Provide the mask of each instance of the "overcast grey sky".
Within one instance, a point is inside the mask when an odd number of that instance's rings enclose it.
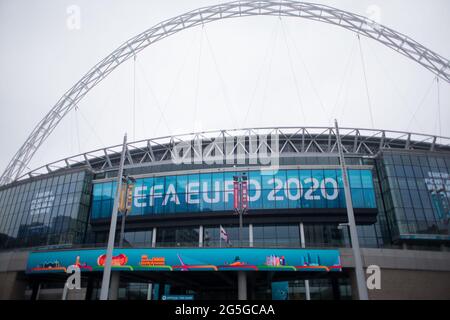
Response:
[[[136,116],[133,122],[133,61],[123,64],[85,97],[79,105],[80,109],[69,114],[37,153],[31,164],[31,168],[83,151],[120,143],[124,132],[128,132],[130,139],[140,139],[203,130],[257,126],[329,126],[334,117],[338,118],[341,126],[372,128],[357,36],[346,30],[322,23],[295,18],[249,17],[216,22],[181,32],[149,47],[138,56],[136,64]],[[200,7],[219,3],[219,1],[197,0],[142,1],[72,0],[0,0],[0,143],[2,150],[0,165],[1,172],[34,127],[64,93],[94,65],[126,40],[166,19]],[[373,41],[362,38],[361,43],[365,63],[375,128],[412,131],[450,136],[450,84],[440,81],[440,110],[434,75],[416,63]],[[407,35],[446,58],[450,58],[450,1],[446,0],[316,0],[315,2],[379,19],[380,23]],[[67,22],[72,15],[66,11],[73,5],[80,9],[80,29],[68,29]]]

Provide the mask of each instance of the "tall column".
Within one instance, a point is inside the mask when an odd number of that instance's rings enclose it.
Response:
[[[253,247],[254,243],[253,245],[253,224],[249,224],[249,247]]]
[[[306,246],[304,231],[304,226],[302,222],[299,225],[300,234],[301,248],[305,248]]]
[[[155,227],[153,228],[152,237],[152,243],[151,245],[154,249],[156,246],[156,240],[157,228]]]
[[[307,247],[306,246],[304,231],[304,226],[302,222],[301,222],[299,226],[300,230],[300,234],[301,246],[303,248]],[[310,300],[310,290],[309,281],[308,279],[304,281],[305,288],[305,292],[306,300]]]
[[[151,283],[148,284],[147,296],[147,300],[152,300],[152,298],[153,284]]]
[[[238,300],[247,300],[247,275],[245,271],[238,271]]]
[[[199,247],[203,247],[203,225],[200,225],[199,228]]]
[[[111,278],[109,294],[109,300],[117,300],[118,297],[118,293],[120,285],[120,272],[118,271],[112,271]]]
[[[31,300],[39,300],[40,289],[40,285],[41,286],[39,282],[34,282],[32,287]]]

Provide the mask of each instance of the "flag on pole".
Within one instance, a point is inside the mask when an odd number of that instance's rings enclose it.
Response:
[[[224,228],[220,225],[220,240],[222,240],[223,239],[226,243],[230,243],[228,234]]]

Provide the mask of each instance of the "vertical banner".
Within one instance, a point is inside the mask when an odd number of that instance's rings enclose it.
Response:
[[[126,187],[124,186],[123,185],[120,191],[119,200],[118,211],[121,213],[125,212],[126,208]]]
[[[241,186],[242,190],[241,191],[241,197],[242,209],[246,210],[248,207],[248,185],[246,180],[244,180],[243,182],[242,180]]]
[[[128,184],[127,189],[126,209],[126,210],[128,214],[130,214],[132,209],[133,199],[133,192],[134,184]]]
[[[234,209],[237,210],[239,209],[239,183],[238,181],[234,181],[233,184],[234,205]]]

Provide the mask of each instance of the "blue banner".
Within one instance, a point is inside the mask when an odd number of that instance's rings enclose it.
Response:
[[[233,177],[237,172],[222,172],[220,173],[208,173],[154,177],[137,179],[134,188],[131,215],[170,214],[196,212],[233,211]],[[341,171],[337,169],[321,169],[309,170],[278,170],[277,172],[245,171],[248,178],[248,210],[285,209],[320,208],[345,208],[345,201]],[[371,170],[349,170],[349,178],[354,208],[376,208],[375,195]],[[115,182],[95,183],[93,193],[92,218],[108,218],[111,214],[116,184]]]
[[[139,249],[115,249],[113,255],[113,269],[127,271],[321,271],[326,272],[341,271],[340,255],[338,250],[279,249],[243,248],[164,248]],[[67,268],[72,265],[78,266],[82,272],[102,271],[106,260],[106,251],[101,249],[89,249],[85,250],[78,250],[35,252],[30,253],[27,265],[27,273],[39,273],[66,272]]]

